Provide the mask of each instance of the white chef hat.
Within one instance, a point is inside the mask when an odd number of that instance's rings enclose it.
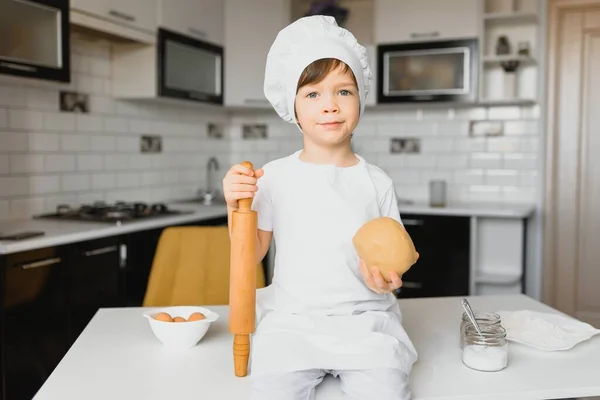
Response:
[[[290,123],[296,123],[294,108],[297,84],[304,69],[314,61],[325,58],[334,58],[346,63],[354,74],[358,86],[360,103],[360,117],[364,111],[366,97],[370,89],[372,74],[368,62],[366,49],[358,43],[354,35],[347,30],[338,26],[333,17],[319,15],[301,18],[280,31],[277,36],[267,56],[265,72],[264,91],[265,95],[281,118]]]

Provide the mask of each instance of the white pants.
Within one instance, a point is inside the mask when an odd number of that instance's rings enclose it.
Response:
[[[335,377],[340,377],[341,385],[340,387],[346,398],[360,400],[411,400],[412,398],[409,386],[409,380],[406,374],[399,370],[386,368],[373,370],[330,370],[314,369],[278,374],[271,374],[252,378],[252,387],[251,400],[314,400],[316,386],[320,383],[328,372]]]

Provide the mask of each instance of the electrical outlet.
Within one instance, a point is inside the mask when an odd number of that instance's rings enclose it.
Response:
[[[243,124],[242,127],[242,135],[243,139],[266,139],[268,136],[268,128],[266,124]]]
[[[89,113],[89,95],[84,93],[69,91],[59,91],[60,110],[64,112],[83,113]]]
[[[503,128],[504,126],[502,121],[471,121],[470,124],[469,131],[471,136],[501,136],[503,133]]]
[[[222,139],[224,136],[224,124],[208,123],[207,130],[208,134],[208,138],[213,139]]]
[[[162,152],[162,136],[156,136],[144,135],[141,136],[140,147],[141,153],[158,153]]]
[[[420,139],[416,138],[390,138],[390,153],[395,154],[403,153],[407,154],[411,154],[420,153],[420,149],[421,145]]]

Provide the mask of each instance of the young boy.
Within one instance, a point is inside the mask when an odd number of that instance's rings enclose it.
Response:
[[[280,32],[269,52],[265,74],[265,94],[283,120],[297,125],[303,136],[303,148],[285,157],[270,162],[254,172],[235,164],[222,180],[229,213],[238,208],[238,199],[253,197],[253,209],[258,211],[257,264],[265,255],[273,237],[276,243],[275,267],[272,284],[257,292],[257,327],[252,339],[251,359],[252,399],[279,400],[313,398],[315,388],[327,373],[341,377],[341,388],[350,398],[410,400],[409,377],[417,353],[401,324],[401,313],[392,291],[401,286],[400,276],[395,275],[391,283],[384,281],[377,266],[366,266],[358,257],[352,243],[352,237],[363,224],[374,217],[387,216],[400,220],[393,183],[387,174],[351,151],[350,140],[364,110],[364,103],[372,78],[365,51],[349,31],[339,28],[332,17],[315,16],[300,19]]]

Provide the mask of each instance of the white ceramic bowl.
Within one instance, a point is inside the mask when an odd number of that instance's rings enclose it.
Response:
[[[212,323],[218,319],[218,314],[206,308],[197,306],[174,306],[170,307],[154,308],[145,312],[144,317],[148,319],[150,327],[156,337],[167,347],[183,349],[194,347],[205,335]],[[185,322],[167,322],[154,319],[153,316],[161,312],[168,313],[173,318],[177,316],[187,319],[195,312],[199,312],[205,315],[205,319],[197,321]]]

